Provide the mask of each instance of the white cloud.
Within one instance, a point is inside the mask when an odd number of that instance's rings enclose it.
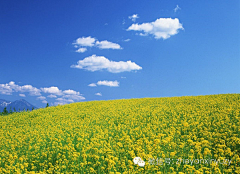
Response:
[[[12,95],[13,90],[12,89],[8,84],[0,84],[0,94],[8,95]]]
[[[56,100],[61,102],[62,103],[57,102],[57,104],[55,101],[55,105],[59,104],[63,104],[70,103],[81,100],[83,100],[86,98],[84,97],[80,94],[81,93],[70,89],[62,91],[63,90],[61,90],[57,87],[51,86],[53,87],[45,88],[41,88],[41,90],[45,93],[50,93],[51,95],[47,96],[51,98],[56,98],[57,96],[55,95],[61,96],[61,97],[56,99]]]
[[[128,31],[132,30],[137,31],[143,31],[144,33],[139,34],[145,36],[149,34],[150,34],[154,35],[155,39],[167,39],[173,35],[177,34],[179,29],[185,29],[181,26],[183,25],[180,23],[178,18],[173,19],[171,18],[160,18],[156,20],[157,21],[147,23],[139,24],[133,24],[126,30]]]
[[[100,42],[98,41],[96,42],[96,46],[100,48],[101,49],[122,49],[120,45],[115,43],[110,42],[106,40]]]
[[[127,71],[140,70],[143,68],[141,67],[135,63],[130,61],[125,62],[123,61],[115,62],[117,61],[112,61],[108,59],[103,56],[99,56],[94,55],[87,57],[82,60],[77,61],[77,65],[71,65],[71,68],[85,69],[92,72],[101,70],[105,69],[109,72],[114,73],[118,73]]]
[[[57,98],[57,96],[52,94],[51,94],[46,97],[53,98]]]
[[[91,37],[91,36],[87,37],[83,37],[79,38],[73,43],[74,45],[83,46],[87,46],[91,47],[95,45],[94,44],[96,40],[96,39]]]
[[[4,84],[0,84],[0,93],[2,94],[11,95],[13,91],[14,92],[28,92],[30,95],[35,96],[41,95],[41,90],[40,90],[36,88],[31,85],[27,85],[21,86],[15,84],[15,82],[11,81],[8,83]]]
[[[92,87],[96,87],[97,85],[94,83],[89,84],[88,86]]]
[[[46,100],[46,97],[42,96],[38,96],[40,97],[37,97],[37,99],[42,100]]]
[[[43,100],[42,103],[49,103],[45,100]]]
[[[138,17],[139,19],[138,14],[134,14],[131,16],[129,16],[129,20],[130,18],[134,23]]]
[[[64,94],[73,95],[79,95],[80,93],[73,90],[67,89],[69,90],[64,90],[63,92]]]
[[[132,39],[126,39],[123,41],[128,42]]]
[[[55,105],[61,105],[75,102],[76,101],[84,100],[86,98],[82,96],[78,93],[80,92],[76,92],[79,94],[64,95],[61,97],[56,99],[57,102],[54,102]],[[67,89],[66,91],[68,91]]]
[[[63,105],[68,103],[58,102],[54,102],[54,105]]]
[[[0,94],[10,95],[14,92],[21,92],[19,95],[19,96],[24,97],[26,97],[26,95],[21,93],[25,92],[29,92],[30,95],[35,95],[40,97],[37,97],[37,100],[42,100],[42,103],[47,103],[45,95],[44,97],[43,95],[42,97],[41,92],[46,93],[51,93],[47,97],[52,98],[57,98],[57,96],[62,96],[60,97],[64,99],[63,101],[66,103],[82,100],[86,99],[80,94],[81,93],[70,89],[62,91],[57,87],[54,86],[50,87],[41,88],[39,89],[30,85],[26,85],[20,86],[16,84],[12,81],[8,82],[10,83],[2,84],[0,84]]]
[[[40,91],[41,93],[41,90],[37,88],[32,86],[33,85],[25,85],[21,87],[20,92],[29,92],[30,95],[35,96],[41,95]]]
[[[55,103],[60,104],[62,105],[63,104],[73,103],[75,101],[71,99],[62,98],[58,98],[55,100],[59,101],[54,103],[57,104]]]
[[[80,101],[78,100],[83,100],[86,98],[80,95],[64,95],[63,98],[64,98]]]
[[[120,45],[119,44],[108,41],[107,40],[99,41],[97,39],[93,38],[91,36],[87,37],[83,37],[79,38],[74,42],[73,43],[74,47],[77,48],[76,52],[81,53],[88,51],[87,50],[86,46],[87,47],[93,47],[93,46],[97,47],[101,49],[122,49]]]
[[[113,87],[118,87],[119,86],[119,82],[115,80],[116,81],[109,81],[105,80],[103,81],[99,81],[98,80],[97,85],[101,85]]]
[[[62,95],[62,91],[58,89],[60,88],[56,87],[52,86],[52,87],[45,88],[41,88],[42,92],[47,93],[58,95]]]
[[[63,102],[75,102],[72,100],[70,100],[62,98],[58,98],[55,100]]]
[[[80,49],[76,50],[76,52],[81,53],[88,51],[87,50],[87,48],[78,48]]]
[[[174,8],[174,12],[177,12],[178,10],[182,10],[181,9],[178,5]]]
[[[95,95],[99,96],[103,96],[102,95],[101,93],[95,93]]]

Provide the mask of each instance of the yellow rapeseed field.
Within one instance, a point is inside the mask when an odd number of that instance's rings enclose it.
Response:
[[[240,94],[224,94],[222,95],[194,96],[162,98],[149,98],[83,102],[47,108],[26,112],[15,113],[0,117],[0,173],[80,173],[107,173],[114,174],[127,173],[131,174],[138,173],[174,173],[178,174],[223,173],[240,173]],[[142,163],[134,164],[134,157],[140,157]]]

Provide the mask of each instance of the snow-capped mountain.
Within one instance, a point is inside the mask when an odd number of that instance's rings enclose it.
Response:
[[[7,100],[0,99],[0,107],[6,107],[10,104],[12,103],[9,101],[5,101]]]
[[[9,112],[10,110],[10,108],[13,112],[15,108],[16,111],[21,111],[25,109],[25,110],[29,109],[27,110],[32,110],[32,108],[36,109],[37,107],[34,106],[25,100],[23,99],[17,100],[13,102],[1,99],[0,100],[0,112],[2,112],[5,107],[6,107]]]

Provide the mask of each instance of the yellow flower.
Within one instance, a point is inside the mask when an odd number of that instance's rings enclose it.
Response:
[[[174,157],[176,153],[174,152],[170,152],[170,156],[173,157]]]

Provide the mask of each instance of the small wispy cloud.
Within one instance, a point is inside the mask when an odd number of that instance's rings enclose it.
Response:
[[[135,22],[137,18],[139,18],[138,14],[132,14],[134,15],[127,17],[130,19],[134,22]]]
[[[150,35],[148,34],[154,35],[155,39],[167,39],[174,35],[178,33],[178,30],[182,29],[182,30],[184,29],[178,18],[173,19],[171,18],[160,18],[153,22],[144,23],[140,24],[133,24],[126,30],[129,31],[131,30],[136,31],[140,31],[144,32],[139,34],[139,35],[144,36]]]
[[[92,83],[87,86],[91,87],[95,87],[98,86],[94,83]]]
[[[79,60],[76,65],[71,65],[71,68],[85,69],[86,70],[94,72],[94,71],[105,70],[112,73],[118,73],[127,71],[140,70],[143,68],[141,67],[135,63],[130,61],[125,62],[123,61],[115,62],[117,61],[112,61],[108,59],[103,56],[99,56],[93,55],[88,57],[87,57],[82,60]]]
[[[103,96],[102,95],[101,93],[95,93],[95,95],[99,96]]]
[[[51,94],[46,97],[53,98],[57,98],[57,96],[52,94]]]
[[[126,39],[123,41],[128,42],[132,39]]]
[[[120,45],[115,43],[110,42],[106,40],[99,42],[98,40],[95,45],[99,48],[102,49],[122,49]]]
[[[93,47],[93,46],[98,48],[101,49],[122,49],[122,48],[119,44],[108,41],[107,40],[99,41],[97,39],[90,36],[86,37],[81,37],[77,39],[73,43],[74,47],[77,48],[76,52],[81,53],[88,51],[87,50],[86,46],[87,47]]]
[[[97,85],[102,85],[112,87],[119,87],[119,82],[117,80],[113,81],[102,80],[104,81],[99,81],[98,80]]]
[[[19,94],[19,96],[23,97],[27,97],[26,96],[25,94]]]
[[[42,100],[46,100],[46,97],[42,96],[38,96],[40,97],[37,97],[37,99]]]
[[[83,53],[87,51],[87,48],[78,48],[80,49],[76,50],[76,52],[81,53]]]
[[[181,8],[177,5],[174,9],[175,14],[178,10],[181,10]]]
[[[90,87],[102,86],[117,87],[119,87],[119,83],[120,84],[117,80],[113,81],[103,80],[102,82],[101,80],[96,83],[92,83],[87,86],[91,86]]]

